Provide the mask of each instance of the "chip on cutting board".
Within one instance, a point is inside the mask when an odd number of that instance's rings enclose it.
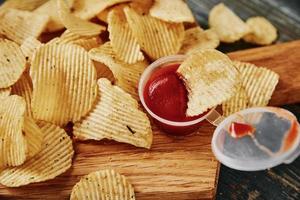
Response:
[[[31,104],[33,115],[35,119],[51,122],[58,125],[62,125],[66,124],[70,121],[74,122],[79,120],[83,116],[87,114],[92,107],[97,95],[97,90],[96,71],[92,61],[87,53],[83,48],[76,45],[68,44],[47,44],[38,49],[34,56],[30,70],[30,75],[32,79],[33,89]]]
[[[91,139],[96,140],[109,139],[125,143],[131,144],[138,147],[150,148],[152,143],[152,132],[150,122],[146,114],[138,109],[138,102],[127,93],[117,86],[113,86],[108,79],[98,79],[99,95],[95,105],[88,115],[83,118],[82,121],[75,123],[73,129],[73,133],[76,138],[80,140],[87,140]]]
[[[175,54],[179,51],[183,41],[184,37],[184,27],[182,23],[169,23],[155,18],[148,15],[141,15],[131,8],[127,7],[124,10],[129,26],[141,47],[141,48],[150,58],[154,60],[162,57]]]
[[[231,43],[239,40],[244,36],[250,32],[250,30],[246,23],[241,19],[231,10],[222,3],[219,4],[213,7],[209,14],[209,24],[210,28],[214,29],[219,37],[220,41],[228,43]]]
[[[177,23],[184,22],[188,22],[192,23],[196,21],[195,20],[191,11],[185,1],[181,0],[171,0],[173,1],[167,0],[155,0],[153,5],[150,10],[150,15],[157,18],[165,21]]]
[[[206,49],[204,50],[200,50],[194,54],[190,54],[186,59],[180,66],[177,71],[181,76],[186,86],[188,93],[188,107],[186,112],[187,116],[193,116],[198,115],[222,103],[232,97],[237,89],[239,81],[239,72],[234,66],[229,57],[222,53],[216,50],[212,49]]]
[[[135,200],[134,188],[126,179],[126,177],[118,173],[111,169],[107,170],[104,170],[93,172],[81,178],[81,180],[73,187],[71,195],[70,200],[117,200],[115,199],[124,200]]]
[[[11,87],[7,87],[9,88],[1,88],[0,91],[0,98],[3,98],[9,96],[11,92]]]
[[[23,54],[26,58],[26,60],[30,62],[32,59],[33,55],[38,48],[43,45],[40,41],[33,37],[29,37],[24,40],[24,41],[21,45],[21,50]]]
[[[20,48],[16,43],[9,40],[4,39],[0,39],[0,88],[6,88],[14,84],[19,79],[26,67],[26,60]]]
[[[252,17],[248,19],[247,19],[246,23],[249,27],[250,29],[250,33],[246,35],[245,35],[243,39],[248,42],[257,44],[262,45],[266,45],[270,44],[276,40],[277,36],[277,31],[276,29],[266,18],[262,17]]]
[[[118,58],[123,61],[130,64],[136,63],[136,62],[144,60],[144,57],[139,44],[137,40],[134,36],[132,31],[130,28],[125,15],[123,11],[121,10],[113,10],[109,13],[108,18],[108,25],[109,37],[111,45]]]
[[[21,165],[16,167],[11,167],[4,170],[0,173],[0,184],[10,187],[17,187],[25,185],[32,183],[40,182],[52,179],[68,170],[71,166],[74,152],[71,139],[64,130],[57,126],[49,123],[43,122],[39,122],[38,124],[42,132],[45,136],[41,151]]]

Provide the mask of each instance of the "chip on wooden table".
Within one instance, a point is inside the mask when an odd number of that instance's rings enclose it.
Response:
[[[27,148],[27,143],[22,131],[24,120],[25,108],[25,102],[23,98],[16,95],[12,95],[1,99],[0,112],[0,168],[12,166],[17,166],[22,164],[26,160]]]
[[[131,8],[127,7],[124,10],[129,26],[141,47],[141,48],[150,58],[154,60],[162,57],[175,54],[179,51],[183,41],[184,37],[184,27],[182,23],[171,23],[160,20],[150,16],[151,15],[141,15]]]
[[[70,200],[113,200],[117,199],[124,200],[135,200],[134,188],[126,179],[126,177],[118,173],[112,169],[108,169],[106,170],[96,171],[82,177],[78,183],[73,187],[71,194]]]
[[[0,39],[0,88],[6,88],[14,84],[21,76],[26,67],[26,60],[20,48],[16,43],[6,39]]]
[[[49,20],[49,18],[47,14],[42,14],[25,11],[14,9],[9,9],[1,16],[0,21],[0,33],[4,35],[8,38],[14,41],[19,44],[21,44],[29,37],[31,37],[38,38],[45,29],[47,24]]]
[[[201,49],[213,49],[217,48],[220,42],[218,37],[216,33],[212,30],[211,29],[205,30],[203,30],[199,27],[195,27],[189,29],[185,31],[185,36],[183,42],[183,43],[179,52],[181,54],[188,54]]]
[[[239,40],[244,36],[250,32],[250,30],[246,23],[241,19],[231,10],[222,3],[219,4],[213,7],[209,14],[209,24],[210,28],[214,29],[219,37],[220,41],[228,43],[231,43]]]
[[[31,105],[34,118],[40,120],[51,122],[58,125],[62,125],[66,124],[70,121],[74,122],[79,120],[83,116],[87,114],[92,107],[97,95],[97,90],[96,71],[92,61],[86,51],[81,47],[71,44],[54,44],[46,44],[38,49],[34,56],[30,70],[30,74],[33,84],[33,89]]]
[[[0,91],[0,98],[3,98],[9,96],[11,92],[11,87],[7,87],[9,88],[1,88]]]
[[[43,45],[40,41],[33,37],[29,37],[24,40],[24,41],[21,45],[21,50],[23,54],[26,58],[27,61],[31,62],[33,55],[38,48]]]
[[[72,163],[72,159],[74,152],[73,148],[72,141],[65,131],[59,127],[55,125],[49,123],[43,122],[39,122],[38,124],[42,132],[45,136],[41,151],[21,165],[16,167],[11,167],[4,170],[0,173],[0,184],[10,187],[17,187],[25,185],[32,183],[40,182],[53,179],[66,171],[71,167]]]
[[[222,53],[216,50],[212,49],[204,49],[189,55],[186,59],[180,66],[177,71],[181,76],[187,88],[188,92],[188,106],[186,114],[189,116],[195,116],[200,114],[218,105],[231,98],[235,93],[239,84],[239,72],[234,66],[229,57]]]
[[[165,21],[178,23],[183,22],[188,22],[192,23],[196,21],[195,20],[191,11],[185,1],[181,0],[171,0],[173,1],[167,0],[155,0],[153,5],[150,10],[150,15],[157,18]]]
[[[113,86],[108,79],[99,79],[98,81],[99,95],[95,105],[89,114],[82,119],[83,120],[74,124],[73,133],[76,138],[80,140],[98,140],[107,139],[114,140],[119,142],[131,144],[138,147],[150,148],[152,143],[152,132],[150,122],[146,114],[139,109],[138,102],[122,89],[117,86]]]
[[[246,23],[250,28],[250,33],[246,35],[245,35],[243,39],[248,42],[257,44],[262,45],[266,45],[270,44],[276,40],[277,36],[277,31],[276,29],[266,18],[262,17],[252,17],[248,19],[247,19]]]

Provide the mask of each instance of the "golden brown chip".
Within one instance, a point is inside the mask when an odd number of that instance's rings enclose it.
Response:
[[[49,123],[41,122],[38,124],[41,130],[45,137],[43,145],[41,151],[21,165],[16,167],[11,167],[6,169],[0,173],[0,184],[10,187],[17,187],[28,184],[33,183],[40,182],[52,179],[59,175],[63,173],[70,168],[72,163],[72,159],[74,152],[72,144],[72,141],[65,131],[57,126]]]
[[[102,21],[106,23],[108,23],[107,20],[107,19],[109,12],[111,12],[113,10],[117,12],[123,11],[124,8],[130,4],[127,3],[121,3],[123,4],[118,4],[114,6],[106,8],[106,9],[97,14],[97,18]]]
[[[87,52],[82,48],[76,45],[68,44],[54,44],[45,45],[39,48],[35,54],[30,70],[30,74],[33,84],[33,91],[31,105],[34,118],[40,120],[51,122],[58,125],[62,125],[72,121],[74,122],[79,120],[83,116],[87,114],[92,107],[97,95],[96,70]]]
[[[9,88],[1,88],[0,91],[0,98],[8,97],[10,95],[11,91],[11,87],[7,87]]]
[[[217,48],[220,42],[218,37],[214,31],[210,29],[204,31],[199,27],[194,27],[196,28],[192,28],[185,31],[185,35],[184,40],[179,53],[184,54],[189,54],[200,49],[212,49]]]
[[[111,70],[104,64],[100,62],[94,61],[93,62],[95,66],[95,68],[97,72],[97,79],[103,78],[107,78],[109,80],[113,83],[115,82],[115,79],[113,74]]]
[[[184,37],[184,27],[182,23],[169,23],[155,18],[148,15],[141,15],[137,13],[137,12],[130,8],[127,7],[124,9],[129,26],[141,47],[148,55],[152,59],[157,59],[161,57],[178,53],[182,44]]]
[[[150,9],[153,5],[155,0],[132,0],[129,4],[130,8],[134,9],[138,14],[143,15],[149,14]]]
[[[246,23],[244,23],[242,19],[241,19],[227,7],[222,3],[219,4],[213,7],[209,14],[209,24],[212,29],[214,29],[219,37],[220,41],[229,43],[234,42],[239,40],[244,36],[249,33],[250,30]]]
[[[25,107],[25,102],[22,97],[17,96],[13,95],[8,97],[1,99],[0,114],[0,168],[11,166],[17,166],[22,164],[26,160],[27,148],[27,143],[22,131],[24,119]]]
[[[21,46],[21,50],[23,54],[26,58],[26,60],[30,62],[32,59],[33,55],[37,49],[41,46],[42,46],[42,43],[40,41],[33,37],[30,37],[26,39],[25,40],[22,44]]]
[[[100,171],[93,172],[81,178],[81,180],[73,187],[71,195],[70,200],[110,200],[120,199],[121,200],[135,200],[134,188],[132,186],[126,179],[126,177],[118,173],[113,170],[102,170]]]
[[[32,37],[36,38],[40,36],[40,35],[44,30],[49,20],[49,17],[45,14],[32,13],[32,12],[13,9],[8,9],[3,15],[0,19],[0,33],[4,35],[8,38],[14,41],[19,44],[22,44],[28,37]]]
[[[49,0],[6,0],[8,1],[4,1],[4,2],[0,7],[0,16],[2,11],[3,12],[8,9],[12,8],[22,10],[26,10],[31,11],[48,1]]]
[[[277,31],[276,29],[266,18],[262,17],[252,17],[248,19],[247,19],[246,23],[250,28],[250,33],[245,36],[244,37],[243,39],[248,42],[249,42],[262,45],[266,45],[270,44],[276,40],[277,36]]]
[[[108,27],[110,42],[113,49],[119,59],[127,63],[131,64],[144,60],[144,57],[136,38],[134,36],[130,28],[126,19],[126,17],[122,10],[121,11],[113,10],[109,13],[108,18]]]
[[[181,76],[184,81],[188,91],[188,101],[187,116],[193,116],[198,115],[222,103],[232,97],[237,89],[239,81],[239,72],[234,66],[230,59],[224,54],[216,50],[212,49],[202,49],[193,54],[190,54],[186,59],[180,66],[177,71]]]
[[[151,7],[150,11],[150,15],[157,18],[165,21],[177,23],[184,22],[191,22],[191,23],[195,22],[195,20],[191,11],[186,3],[182,0],[171,0],[173,1],[167,0],[155,0],[155,4]]]
[[[152,141],[152,132],[150,123],[147,115],[138,109],[138,102],[127,93],[117,86],[111,85],[110,81],[106,79],[99,79],[98,81],[99,95],[96,104],[90,113],[80,122],[75,123],[73,130],[73,133],[76,138],[80,140],[86,140],[91,139],[96,140],[109,139],[125,143],[131,144],[138,147],[150,148]]]
[[[26,61],[24,56],[21,51],[20,47],[15,43],[11,41],[4,39],[0,39],[0,88],[6,88],[14,84],[19,79],[26,67]]]

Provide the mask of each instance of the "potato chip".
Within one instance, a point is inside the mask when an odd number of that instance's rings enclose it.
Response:
[[[27,143],[22,131],[24,119],[25,107],[25,102],[22,97],[17,96],[13,95],[2,99],[1,98],[0,115],[0,168],[11,166],[17,166],[22,164],[26,160],[27,148]]]
[[[58,125],[62,125],[66,124],[70,121],[76,122],[83,116],[87,114],[92,107],[97,95],[96,70],[86,51],[82,48],[76,45],[68,44],[48,44],[39,48],[35,54],[30,70],[30,74],[33,84],[33,91],[31,105],[34,118],[40,120],[51,122]]]
[[[247,95],[249,99],[249,107],[264,106],[266,106],[271,98],[272,95],[279,80],[279,75],[276,73],[268,69],[262,67],[258,67],[252,64],[236,61],[235,60],[234,64],[238,69],[240,71],[241,75],[242,84],[246,91]]]
[[[138,100],[138,94],[137,90],[138,84],[140,77],[144,70],[148,65],[147,61],[143,61],[132,64],[131,65],[121,61],[117,59],[115,54],[110,44],[110,42],[108,42],[98,48],[92,49],[89,53],[90,57],[94,60],[102,63],[106,65],[112,72],[114,76],[116,85],[117,85],[130,94],[136,99]]]
[[[36,38],[40,36],[40,35],[44,30],[49,20],[49,17],[45,14],[32,13],[32,12],[13,9],[8,9],[3,15],[0,19],[0,33],[4,35],[8,38],[14,41],[19,44],[22,44],[28,37],[32,37]]]
[[[126,3],[121,3],[123,4],[118,4],[114,6],[106,8],[106,9],[97,14],[97,18],[102,21],[106,23],[108,23],[107,19],[109,12],[111,12],[113,10],[117,12],[124,11],[122,10],[130,4]]]
[[[112,82],[113,84],[115,81],[115,80],[114,76],[112,72],[107,66],[100,62],[94,61],[93,62],[95,66],[95,68],[97,72],[97,79],[102,78],[106,78]]]
[[[184,27],[182,23],[171,23],[165,22],[147,15],[140,15],[131,8],[126,7],[124,10],[126,15],[127,20],[132,31],[138,42],[141,46],[142,50],[144,50],[148,55],[151,59],[157,59],[161,57],[178,53],[182,44],[184,37]]]
[[[204,31],[199,27],[194,27],[196,28],[192,28],[185,31],[185,36],[179,53],[182,54],[189,54],[200,49],[213,49],[217,48],[220,42],[218,37],[214,31],[209,29]]]
[[[45,137],[43,145],[41,151],[33,157],[28,160],[22,165],[15,167],[11,167],[6,169],[0,173],[0,184],[10,187],[17,187],[28,184],[33,183],[40,182],[52,179],[68,170],[71,166],[74,152],[72,144],[72,141],[65,131],[57,126],[49,123],[41,122],[38,124]]]
[[[8,97],[10,95],[11,91],[11,87],[7,87],[9,88],[0,88],[0,98]]]
[[[250,33],[244,36],[243,39],[248,42],[257,44],[262,45],[266,45],[270,44],[276,40],[277,36],[277,31],[276,29],[266,18],[262,17],[252,17],[248,19],[247,19],[246,23],[250,28]]]
[[[32,57],[36,50],[41,46],[42,46],[42,43],[40,41],[33,37],[30,37],[26,39],[25,40],[22,44],[21,46],[21,50],[23,54],[26,58],[26,60],[30,62],[32,59]]]
[[[214,29],[219,37],[220,41],[229,43],[237,41],[250,32],[250,30],[246,23],[244,23],[242,19],[241,19],[227,7],[222,3],[219,4],[213,7],[209,14],[209,24],[212,29]]]
[[[21,51],[20,47],[15,43],[11,41],[4,39],[0,39],[0,88],[6,88],[14,84],[19,79],[26,67],[26,61],[24,56]]]
[[[130,64],[136,63],[137,61],[141,61],[145,59],[136,38],[134,36],[130,28],[126,19],[126,17],[123,11],[112,10],[109,14],[108,17],[108,28],[111,45],[118,58],[123,61]]]
[[[126,179],[126,177],[118,173],[111,169],[109,170],[104,170],[93,172],[81,178],[81,180],[73,187],[71,195],[70,200],[82,200],[86,199],[93,200],[113,200],[117,199],[122,200],[135,200],[134,188],[132,186]]]
[[[95,140],[110,139],[120,142],[131,144],[138,147],[150,148],[152,141],[152,132],[150,123],[147,115],[138,109],[138,102],[127,93],[117,86],[111,85],[110,81],[106,79],[99,79],[98,81],[99,95],[95,106],[89,114],[80,122],[75,123],[73,129],[73,133],[76,138],[80,140],[86,140],[91,139]]]
[[[0,16],[8,9],[12,8],[22,10],[26,10],[31,11],[48,1],[49,0],[6,0],[8,1],[4,1],[0,7]]]
[[[157,18],[165,21],[177,23],[184,22],[191,22],[191,23],[195,22],[195,20],[191,11],[186,3],[182,0],[171,0],[173,1],[167,0],[155,0],[155,4],[151,7],[150,11],[150,15]]]
[[[239,81],[239,72],[234,66],[230,59],[224,54],[216,50],[212,49],[205,49],[197,51],[195,54],[190,54],[184,62],[180,66],[177,71],[181,76],[187,88],[188,92],[188,101],[187,116],[195,116],[200,114],[222,103],[232,97],[237,89]]]
[[[143,15],[149,14],[150,9],[153,5],[155,0],[133,0],[129,3],[129,7],[136,11],[138,14]]]

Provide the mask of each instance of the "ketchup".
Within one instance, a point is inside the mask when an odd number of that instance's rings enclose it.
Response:
[[[252,136],[255,131],[255,128],[252,126],[248,124],[235,122],[232,122],[229,128],[229,134],[234,138],[240,138],[248,135],[251,136]]]

